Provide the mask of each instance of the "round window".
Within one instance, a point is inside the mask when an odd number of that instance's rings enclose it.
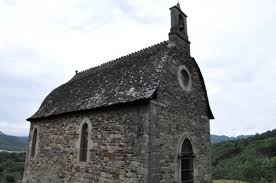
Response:
[[[178,78],[180,85],[182,88],[183,89],[186,91],[190,91],[191,89],[191,75],[187,68],[184,66],[180,66],[178,70]]]

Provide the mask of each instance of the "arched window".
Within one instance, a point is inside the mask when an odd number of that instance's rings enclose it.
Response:
[[[194,159],[193,151],[191,143],[188,139],[185,139],[182,145],[181,152],[181,183],[193,183],[194,176],[193,175],[193,157]]]
[[[182,31],[184,30],[184,20],[183,16],[179,14],[179,30]]]
[[[37,137],[37,129],[35,128],[33,132],[32,138],[31,153],[31,157],[34,157],[36,149]]]
[[[82,162],[86,162],[87,158],[88,142],[88,127],[87,123],[84,123],[81,130],[81,134],[80,149],[79,160]]]

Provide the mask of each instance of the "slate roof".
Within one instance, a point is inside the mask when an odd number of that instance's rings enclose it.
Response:
[[[75,75],[71,80],[52,91],[46,98],[41,105],[38,111],[31,117],[27,120],[37,119],[70,112],[86,110],[117,104],[126,103],[144,99],[150,99],[154,95],[159,83],[159,75],[162,70],[165,60],[166,52],[168,51],[167,46],[167,42],[165,41],[156,45],[115,60],[106,63],[100,66],[86,70]]]
[[[45,99],[42,103],[38,111],[34,115],[27,119],[28,121],[66,113],[94,109],[118,104],[122,104],[142,100],[151,99],[155,94],[156,90],[159,85],[159,78],[168,54],[168,42],[165,41],[131,54],[103,64],[99,66],[77,73],[71,80],[52,91]],[[204,92],[205,97],[207,101],[207,114],[210,119],[215,119],[210,108],[205,84],[199,68],[195,60],[193,60],[198,71]]]

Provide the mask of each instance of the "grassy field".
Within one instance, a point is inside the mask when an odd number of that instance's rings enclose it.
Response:
[[[245,183],[247,182],[233,180],[214,180],[213,183]]]

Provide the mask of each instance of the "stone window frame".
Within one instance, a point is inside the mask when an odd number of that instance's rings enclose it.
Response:
[[[179,157],[181,156],[182,146],[185,139],[188,139],[190,142],[191,143],[194,155],[193,166],[193,182],[195,182],[195,178],[197,175],[196,161],[196,150],[195,146],[193,142],[194,142],[190,135],[187,133],[183,133],[178,140],[177,146],[176,159],[175,176],[175,180],[177,180],[177,183],[181,183],[181,159]]]
[[[83,118],[79,126],[78,131],[78,135],[79,133],[78,139],[76,143],[77,153],[77,160],[79,164],[85,164],[89,162],[90,160],[90,151],[93,147],[92,138],[92,124],[89,118],[88,117],[84,117],[86,118]],[[85,123],[88,125],[88,137],[87,154],[86,161],[80,161],[80,150],[81,136],[82,128]]]
[[[192,85],[192,79],[191,74],[187,67],[184,65],[182,65],[178,67],[178,75],[177,73],[178,80],[180,85],[183,90],[189,92],[187,91],[191,91]],[[188,73],[188,83],[185,87],[184,82],[182,78],[182,72],[183,70],[186,71],[187,75]]]
[[[29,150],[29,158],[32,159],[36,159],[36,158],[38,154],[38,149],[40,140],[39,137],[40,131],[38,125],[34,125],[30,133],[30,137]],[[36,138],[35,151],[33,157],[32,155],[33,139],[33,137],[35,130],[37,131]]]

